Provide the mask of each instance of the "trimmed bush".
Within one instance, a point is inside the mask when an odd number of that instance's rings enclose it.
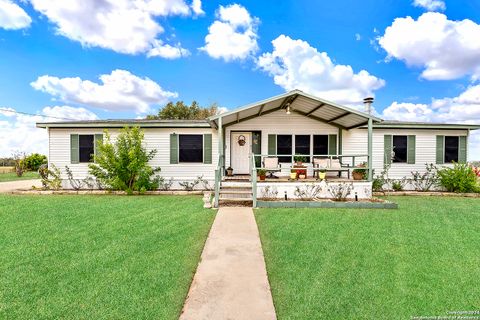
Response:
[[[453,168],[445,167],[437,171],[440,186],[450,192],[465,193],[480,192],[480,187],[478,182],[477,177],[474,171],[471,167],[466,164],[461,164],[455,163]]]
[[[38,171],[41,165],[47,163],[47,157],[44,155],[36,153],[33,153],[25,157],[24,161],[24,165],[27,170],[34,171]]]

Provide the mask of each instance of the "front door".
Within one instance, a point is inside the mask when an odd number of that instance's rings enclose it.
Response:
[[[252,151],[252,141],[250,132],[233,132],[231,135],[231,166],[234,170],[234,174],[249,174],[249,156]]]

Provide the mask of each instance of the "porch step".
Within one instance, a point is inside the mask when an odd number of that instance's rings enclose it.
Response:
[[[234,188],[250,188],[250,190],[252,186],[251,182],[245,181],[222,181],[221,184],[221,188],[227,187]]]
[[[252,190],[250,189],[239,189],[241,190],[234,188],[229,188],[225,189],[221,189],[220,191],[220,194],[245,194],[250,195],[252,194]]]

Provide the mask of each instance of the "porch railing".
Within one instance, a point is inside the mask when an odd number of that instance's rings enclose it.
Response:
[[[266,157],[288,157],[292,158],[290,162],[292,166],[295,163],[294,158],[298,156],[299,157],[303,157],[310,158],[310,161],[303,161],[306,163],[313,163],[313,158],[334,159],[340,159],[341,165],[348,165],[349,168],[353,169],[357,168],[368,169],[368,162],[369,158],[368,154],[345,154],[339,155],[311,154],[255,154],[252,156],[256,159],[260,159],[261,164],[262,159]],[[280,162],[283,163],[289,163],[287,162]],[[362,166],[359,165],[362,164]]]
[[[257,170],[255,160],[255,155],[251,154],[250,155],[249,157],[250,163],[251,182],[252,186],[252,203],[253,208],[257,208]]]
[[[224,156],[220,154],[217,167],[215,171],[215,184],[214,193],[215,191],[214,200],[214,207],[217,208],[219,204],[220,187],[223,175],[225,170],[224,167]]]

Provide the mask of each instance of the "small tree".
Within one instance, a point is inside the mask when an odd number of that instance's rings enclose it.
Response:
[[[156,119],[173,120],[183,119],[184,120],[202,120],[214,115],[218,113],[219,109],[218,105],[214,103],[210,106],[206,108],[201,107],[196,101],[193,101],[190,106],[186,104],[182,101],[178,101],[175,103],[169,102],[163,108],[159,110],[157,115],[148,115],[146,119],[152,120]]]
[[[13,157],[15,165],[15,171],[17,176],[19,177],[23,176],[24,173],[26,169],[25,166],[25,159],[26,155],[24,152],[20,152],[18,151],[13,153]]]
[[[97,147],[99,153],[94,156],[95,163],[89,164],[89,173],[97,179],[102,184],[113,190],[122,190],[131,193],[134,191],[140,191],[153,190],[158,189],[160,178],[154,174],[160,170],[160,168],[152,168],[148,163],[155,155],[158,150],[152,150],[148,152],[142,143],[144,138],[144,132],[138,127],[129,128],[125,127],[113,143],[107,129],[105,132],[105,140],[99,143]]]

